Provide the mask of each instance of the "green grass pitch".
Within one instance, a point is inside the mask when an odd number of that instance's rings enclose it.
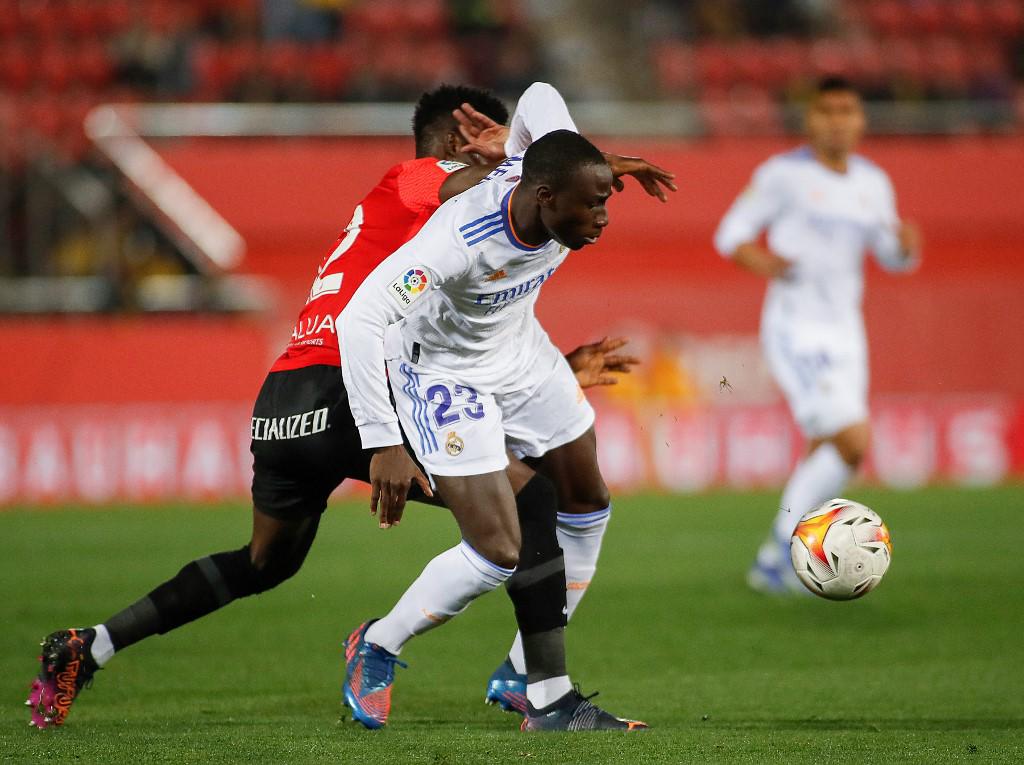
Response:
[[[0,701],[0,760],[99,763],[512,763],[809,762],[853,763],[1024,762],[1024,487],[991,490],[852,491],[889,522],[895,545],[894,563],[881,587],[861,601],[775,600],[746,591],[742,576],[773,510],[774,494],[632,497],[617,502],[598,575],[568,633],[570,670],[585,692],[601,689],[598,701],[616,713],[647,719],[654,728],[645,734],[519,734],[518,719],[482,704],[484,681],[506,651],[514,630],[510,604],[502,591],[484,597],[455,621],[412,642],[402,656],[411,666],[398,672],[391,723],[375,733],[341,719],[339,646],[343,635],[361,620],[382,613],[431,556],[456,541],[454,525],[443,511],[413,506],[398,529],[377,530],[361,501],[331,507],[304,570],[271,593],[237,603],[193,625],[132,647],[116,657],[80,697],[62,730],[30,729],[24,701],[40,637],[53,629],[95,623],[142,595],[194,557],[244,544],[249,522],[247,507],[16,511],[0,513]]]

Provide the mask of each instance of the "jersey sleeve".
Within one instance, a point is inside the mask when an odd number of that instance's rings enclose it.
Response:
[[[756,170],[749,185],[735,201],[721,221],[714,236],[715,247],[723,257],[732,257],[738,247],[746,243],[756,240],[764,229],[780,214],[784,207],[786,198],[786,191],[778,162],[769,160]]]
[[[551,84],[536,82],[526,89],[520,98],[509,126],[509,135],[505,144],[505,152],[508,157],[519,155],[526,150],[532,142],[553,131],[563,129],[579,132],[560,93]]]
[[[869,244],[876,260],[882,268],[888,271],[903,271],[912,270],[917,264],[916,252],[907,257],[903,252],[898,235],[900,219],[897,211],[895,193],[891,182],[886,173],[879,169],[879,178],[876,191],[879,216],[879,220],[871,233]]]
[[[443,183],[451,173],[467,166],[463,163],[430,158],[410,161],[403,164],[402,169],[397,178],[397,187],[400,200],[405,207],[416,212],[431,212],[440,206],[439,192]]]
[[[356,291],[341,316],[339,332],[343,376],[354,421],[359,430],[363,449],[401,444],[402,438],[397,415],[391,403],[385,368],[384,338],[387,327],[404,319],[429,301],[430,291],[466,274],[471,267],[470,255],[457,238],[455,208],[450,204],[430,219],[419,233],[378,265]]]

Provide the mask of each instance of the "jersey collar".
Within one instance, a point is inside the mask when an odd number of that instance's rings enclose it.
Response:
[[[504,195],[501,203],[502,221],[504,232],[509,242],[518,249],[528,252],[536,252],[545,246],[547,242],[542,243],[536,246],[530,246],[523,242],[517,235],[513,227],[510,215],[510,202],[513,194],[518,187],[518,183]]]

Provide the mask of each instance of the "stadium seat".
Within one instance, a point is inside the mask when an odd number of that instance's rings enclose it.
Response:
[[[971,36],[976,36],[985,32],[987,26],[985,17],[982,11],[981,4],[976,0],[957,0],[947,4],[951,19],[950,29],[960,36],[966,35]]]
[[[845,42],[832,39],[821,39],[813,42],[810,47],[810,61],[811,73],[815,79],[829,75],[845,75],[851,70],[852,58],[849,47]]]
[[[943,29],[947,22],[947,15],[944,8],[949,3],[938,0],[917,0],[917,2],[908,4],[907,12],[909,17],[905,31],[915,36],[925,36],[937,34]]]
[[[321,45],[313,49],[308,56],[306,65],[309,73],[311,87],[319,100],[337,100],[342,96],[353,69],[351,56],[345,46],[335,45]]]
[[[1010,38],[1020,35],[1024,27],[1024,7],[1016,0],[991,0],[984,8],[988,33],[999,37]]]
[[[37,55],[36,60],[39,82],[44,89],[51,93],[58,93],[67,89],[74,81],[77,75],[77,67],[72,58],[74,54],[66,42],[57,42],[45,46]]]
[[[879,36],[885,37],[906,34],[911,32],[911,18],[907,10],[906,4],[893,0],[875,0],[865,7],[864,17],[875,33]]]
[[[15,39],[0,46],[0,81],[6,89],[14,93],[19,93],[28,90],[34,80],[35,76],[32,56],[26,45]]]
[[[702,89],[716,90],[728,87],[735,82],[736,73],[732,65],[730,49],[719,43],[704,43],[697,46],[695,52],[695,61],[698,79]]]
[[[656,79],[660,92],[665,95],[678,97],[688,95],[692,92],[695,82],[695,68],[693,52],[691,46],[673,41],[666,41],[655,46],[652,52],[652,62]]]
[[[809,69],[809,49],[805,42],[794,39],[782,39],[769,43],[769,53],[767,61],[774,72],[774,84],[776,88],[781,89],[785,88],[805,77]]]

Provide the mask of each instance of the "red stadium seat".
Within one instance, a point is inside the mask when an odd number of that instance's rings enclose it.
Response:
[[[921,80],[925,78],[928,65],[923,53],[922,47],[918,41],[906,38],[890,40],[883,44],[886,55],[886,68],[892,74],[911,80]]]
[[[858,83],[875,84],[880,82],[884,79],[885,67],[884,56],[882,48],[876,40],[869,38],[863,38],[851,42],[849,49],[849,76]]]
[[[659,89],[663,94],[670,96],[682,96],[691,94],[695,84],[695,66],[692,48],[688,45],[676,42],[665,42],[656,46],[652,52],[652,62]]]
[[[36,60],[41,84],[48,92],[62,92],[72,85],[76,79],[78,72],[73,57],[73,52],[66,41],[46,45],[38,54]]]
[[[344,46],[329,46],[325,45],[316,47],[309,55],[307,65],[312,89],[317,98],[321,100],[335,100],[341,97],[350,78],[352,70],[352,59]]]
[[[41,2],[37,3],[20,3],[20,9],[23,33],[41,40],[63,37],[66,33],[66,18],[63,7],[55,3]],[[5,14],[8,9],[4,9]]]
[[[447,40],[434,40],[421,47],[418,53],[419,58],[415,70],[411,74],[421,83],[421,87],[425,89],[444,81],[455,81],[463,78],[459,52],[454,44]]]
[[[702,89],[719,89],[727,87],[735,82],[736,73],[732,66],[730,49],[718,43],[702,43],[695,48],[695,60],[699,83]]]
[[[19,41],[13,40],[0,46],[0,82],[7,89],[15,93],[27,91],[35,79],[35,66],[33,57],[26,45]]]
[[[769,54],[764,45],[757,40],[746,40],[733,47],[731,61],[737,82],[750,84],[760,88],[772,87],[772,72],[767,63]]]
[[[419,0],[419,2],[407,4],[405,8],[405,13],[410,29],[419,35],[426,37],[440,37],[447,36],[448,15],[446,3],[441,0]]]
[[[910,31],[911,21],[906,5],[895,0],[876,0],[867,6],[865,10],[865,18],[876,34],[882,37],[905,34]]]
[[[969,67],[966,49],[961,41],[954,37],[936,37],[927,41],[924,51],[928,81],[941,90],[961,92],[966,88],[969,77]]]
[[[1017,0],[990,0],[983,9],[987,33],[998,37],[1011,38],[1020,35],[1024,27],[1024,6]]]
[[[294,80],[304,72],[306,64],[306,53],[298,44],[287,42],[276,42],[263,50],[261,55],[260,68],[276,83],[282,84]]]
[[[192,64],[198,86],[194,96],[199,100],[219,100],[227,97],[229,90],[237,84],[244,74],[255,71],[259,64],[260,53],[257,44],[251,41],[224,45],[206,43],[195,46],[192,57]]]
[[[806,77],[810,67],[809,60],[810,56],[808,44],[794,39],[782,39],[769,44],[769,53],[768,60],[774,72],[775,88],[784,89]]]
[[[849,46],[844,42],[831,39],[818,39],[810,45],[810,57],[811,73],[816,79],[828,75],[847,75],[850,71],[852,64],[852,58]]]
[[[916,2],[908,4],[908,11],[910,18],[909,31],[918,36],[924,36],[936,34],[947,24],[947,15],[944,8],[950,4],[936,0],[917,0]]]
[[[104,88],[112,80],[114,73],[114,66],[105,46],[100,40],[88,39],[81,43],[75,53],[75,64],[79,80],[94,91]]]
[[[965,35],[976,36],[985,32],[987,23],[980,4],[977,0],[957,0],[948,4],[951,23],[950,31],[954,31],[958,35]]]

